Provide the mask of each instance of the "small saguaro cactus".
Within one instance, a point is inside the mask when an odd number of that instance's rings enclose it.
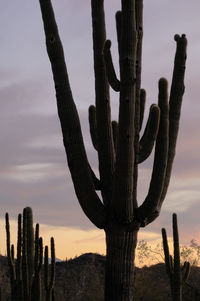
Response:
[[[51,301],[55,300],[54,290],[55,276],[55,250],[54,239],[52,236],[51,241],[51,257],[50,274],[50,278],[49,275],[49,263],[48,250],[48,246],[45,246],[44,267],[44,282],[46,294],[46,301]]]
[[[173,301],[181,301],[182,299],[182,287],[184,282],[186,282],[189,276],[190,270],[190,263],[186,261],[184,263],[181,267],[180,256],[179,240],[178,227],[177,220],[177,216],[174,212],[173,217],[173,238],[174,256],[172,257],[169,252],[169,248],[168,243],[166,231],[163,227],[162,231],[163,245],[163,246],[165,258],[165,262],[166,270],[168,276],[170,280],[171,293]]]
[[[39,238],[39,224],[36,224],[35,231],[35,246],[34,265],[34,275],[32,283],[32,292],[31,301],[40,301],[41,299],[41,271],[43,260],[43,240],[40,236]]]
[[[152,222],[158,217],[168,189],[175,152],[183,93],[187,42],[185,35],[175,35],[176,50],[170,94],[168,98],[168,84],[166,79],[160,78],[158,85],[158,104],[151,105],[148,121],[144,132],[140,139],[140,132],[143,121],[146,93],[141,87],[142,44],[143,30],[143,0],[121,0],[121,11],[116,12],[116,20],[119,60],[119,80],[117,76],[114,67],[111,54],[111,41],[106,39],[106,32],[104,6],[104,0],[91,0],[94,68],[95,86],[95,105],[89,106],[89,119],[91,136],[94,147],[98,154],[99,168],[99,180],[95,175],[89,163],[84,145],[80,122],[70,85],[63,49],[56,22],[52,5],[50,0],[39,0],[41,9],[46,39],[46,46],[52,69],[56,93],[58,113],[60,120],[66,154],[69,168],[78,200],[85,214],[95,226],[105,231],[106,239],[106,253],[105,301],[132,301],[134,297],[134,261],[138,230]],[[155,152],[152,176],[146,198],[143,202],[139,202],[137,195],[138,165],[150,156],[155,141]],[[118,121],[112,121],[111,114],[109,86],[119,93],[119,114]],[[100,191],[101,195],[95,191]]]
[[[43,241],[41,237],[39,237],[39,224],[36,224],[35,231],[35,239],[34,236],[34,232],[32,210],[29,206],[23,209],[23,222],[22,220],[22,216],[20,213],[18,216],[18,227],[17,250],[17,257],[15,260],[14,248],[14,244],[10,245],[10,231],[9,216],[7,212],[5,216],[6,222],[7,252],[8,263],[10,270],[11,298],[11,301],[42,301],[41,284],[41,272],[43,260]],[[55,273],[55,248],[53,243],[51,241],[53,252],[53,260],[52,271],[54,267],[54,275]]]
[[[17,301],[24,300],[23,297],[22,277],[21,256],[22,241],[21,222],[21,214],[18,215],[18,230],[17,251],[17,258],[15,261],[14,254],[14,244],[10,245],[10,231],[9,216],[7,212],[5,216],[6,228],[7,248],[7,254],[8,264],[10,271],[10,275],[11,295],[11,301]]]

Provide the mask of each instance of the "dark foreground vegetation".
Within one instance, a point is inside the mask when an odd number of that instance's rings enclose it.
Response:
[[[104,285],[105,257],[97,254],[88,253],[69,260],[56,263],[56,273],[55,290],[56,300],[63,301],[104,301]],[[169,281],[166,272],[164,263],[160,263],[149,267],[136,268],[135,273],[136,276],[134,285],[135,289],[135,301],[143,300],[144,301],[149,300],[154,301],[166,301],[171,300]],[[192,300],[200,301],[200,289],[198,289],[200,281],[200,267],[192,267],[190,275],[183,288],[183,300],[187,301]],[[10,301],[10,293],[9,270],[7,264],[7,258],[3,256],[0,256],[0,284],[2,292],[2,301]]]

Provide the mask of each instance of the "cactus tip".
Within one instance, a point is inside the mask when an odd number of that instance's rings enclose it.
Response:
[[[111,47],[111,40],[106,40],[105,43],[104,48],[106,49],[110,49]]]
[[[176,34],[175,33],[174,39],[176,42],[180,39],[180,35]]]

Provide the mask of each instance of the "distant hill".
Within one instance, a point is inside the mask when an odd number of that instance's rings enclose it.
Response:
[[[105,257],[97,254],[87,253],[73,259],[56,263],[56,301],[103,301],[104,287],[104,277]],[[135,301],[166,301],[171,300],[170,293],[169,281],[165,271],[165,265],[162,263],[148,267],[136,268],[135,273],[136,273],[135,288]],[[196,267],[193,267],[187,285],[184,286],[184,294],[183,301],[189,301],[191,300],[200,301],[200,268]],[[9,301],[9,271],[7,265],[7,260],[5,256],[0,256],[0,284],[3,294],[3,301]]]

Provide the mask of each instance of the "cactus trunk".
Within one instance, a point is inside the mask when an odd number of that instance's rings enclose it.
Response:
[[[137,242],[137,235],[138,231],[129,232],[125,230],[119,228],[106,231],[106,242],[107,248],[105,282],[105,301],[129,301],[133,300],[133,296],[134,274],[134,268],[135,250]]]

